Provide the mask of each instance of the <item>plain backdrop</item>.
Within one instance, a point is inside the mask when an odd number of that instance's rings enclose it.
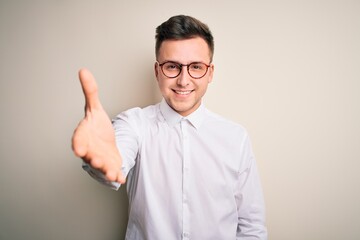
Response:
[[[230,1],[192,0],[175,1],[155,0],[151,1],[37,0],[28,1],[0,0],[0,240],[79,240],[108,240],[123,239],[126,229],[128,204],[125,187],[117,192],[103,186],[92,179],[81,168],[81,161],[73,155],[70,142],[73,131],[83,115],[84,101],[77,74],[81,67],[89,67],[98,81],[101,101],[111,117],[128,108],[153,104],[161,100],[153,73],[155,28],[170,17],[179,14],[193,15],[209,25],[215,38],[215,75],[204,101],[209,109],[245,126],[250,133],[264,189],[269,240],[355,240],[360,238],[360,2],[347,0]]]

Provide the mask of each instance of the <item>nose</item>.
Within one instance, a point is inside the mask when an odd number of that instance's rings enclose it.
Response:
[[[191,76],[189,74],[187,70],[187,66],[182,66],[182,70],[178,77],[177,82],[178,85],[184,87],[188,85],[189,85]]]

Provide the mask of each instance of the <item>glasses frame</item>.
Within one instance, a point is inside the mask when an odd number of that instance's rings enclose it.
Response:
[[[171,61],[166,61],[162,63],[160,63],[157,61],[156,61],[157,63],[160,67],[162,72],[166,77],[170,78],[174,78],[178,77],[181,73],[184,66],[188,67],[187,68],[188,75],[195,79],[199,79],[204,77],[207,73],[210,66],[212,65],[201,62],[192,62],[188,64],[182,64],[177,62]],[[193,77],[191,73],[190,74],[189,66],[193,64],[204,64],[206,66],[206,70],[204,74],[202,76],[198,77]],[[171,77],[165,74],[163,67],[166,63],[174,63],[174,64],[179,66],[180,67],[180,71],[179,72],[176,76]]]

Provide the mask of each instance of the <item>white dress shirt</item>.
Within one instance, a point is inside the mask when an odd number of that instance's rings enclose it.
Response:
[[[149,106],[143,109],[134,108],[119,114],[113,122],[117,145],[123,159],[123,165],[122,169],[127,178],[127,188],[129,200],[129,218],[126,235],[126,240],[164,240],[187,239],[195,240],[268,239],[265,224],[264,204],[261,186],[255,161],[247,132],[242,126],[227,120],[209,111],[202,105],[193,113],[186,117],[179,115],[163,100],[160,104]],[[101,182],[115,189],[121,186],[117,183],[105,181],[104,175],[84,163],[84,168],[92,176]]]

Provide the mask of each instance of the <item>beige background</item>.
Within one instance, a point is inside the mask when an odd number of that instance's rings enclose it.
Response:
[[[93,72],[99,83],[101,100],[111,117],[128,108],[156,103],[160,99],[153,75],[154,49],[154,28],[174,14],[190,14],[209,24],[215,37],[215,77],[204,100],[208,108],[244,125],[250,132],[261,175],[266,201],[269,238],[275,240],[353,240],[360,239],[360,104],[360,2],[346,0],[316,1],[163,1],[25,1],[0,0],[0,240],[32,239],[77,239],[122,239],[125,233],[127,213],[127,201],[124,189],[117,192],[106,188],[91,179],[81,168],[81,162],[73,156],[70,146],[71,133],[83,115],[83,98],[77,76],[78,69],[85,66]]]

